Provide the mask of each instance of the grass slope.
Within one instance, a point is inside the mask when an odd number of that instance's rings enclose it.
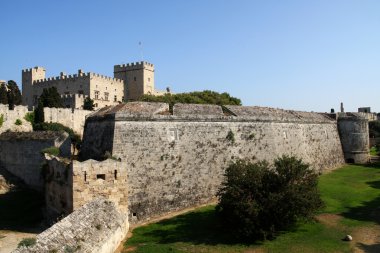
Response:
[[[359,229],[369,229],[380,224],[379,214],[380,198],[380,165],[370,167],[349,165],[333,172],[320,176],[319,187],[323,199],[326,205],[317,218],[319,220],[297,226],[294,230],[283,232],[274,241],[256,242],[255,244],[247,245],[233,241],[231,235],[221,225],[223,221],[219,220],[214,211],[214,206],[210,206],[153,224],[137,228],[133,231],[133,235],[125,244],[125,252],[250,252],[352,252],[352,248],[359,242],[348,243],[341,240],[347,233],[354,233]],[[368,245],[362,244],[362,248],[369,252],[376,252],[380,249],[380,245]]]

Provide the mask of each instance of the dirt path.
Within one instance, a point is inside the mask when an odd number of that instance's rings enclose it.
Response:
[[[380,225],[375,225],[351,229],[341,224],[340,225],[340,221],[343,217],[339,215],[335,214],[322,214],[315,217],[318,221],[327,226],[336,227],[342,228],[348,231],[352,230],[351,234],[353,239],[350,243],[354,253],[380,253]]]
[[[12,231],[0,230],[0,253],[9,253],[13,251],[13,250],[17,248],[19,242],[24,238],[32,238],[36,237],[37,234],[31,233],[24,233]]]

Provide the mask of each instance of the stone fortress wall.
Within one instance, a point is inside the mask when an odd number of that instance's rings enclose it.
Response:
[[[49,108],[45,107],[44,110],[45,122],[54,123],[59,123],[71,128],[77,133],[82,136],[84,127],[85,121],[86,116],[94,112],[92,111],[78,109],[62,108]],[[7,105],[0,104],[0,117],[2,114],[4,120],[3,124],[0,128],[0,133],[7,131],[7,130],[21,132],[29,132],[33,130],[31,123],[25,120],[25,115],[29,112],[27,106],[15,106],[14,110],[9,110]],[[22,123],[19,127],[14,123],[17,119],[21,119]]]
[[[224,170],[230,162],[240,159],[247,159],[252,161],[265,160],[271,161],[282,154],[295,155],[311,165],[314,169],[321,172],[338,167],[345,162],[336,121],[322,114],[281,110],[272,108],[231,106],[222,107],[210,105],[193,105],[175,104],[172,116],[169,112],[169,105],[162,103],[140,103],[136,102],[101,109],[88,117],[86,123],[82,151],[85,158],[102,158],[107,151],[125,163],[128,179],[128,205],[130,222],[136,224],[169,212],[209,202],[213,200],[223,178]]]
[[[24,119],[25,116],[28,111],[28,108],[24,106],[16,106],[15,105],[14,110],[9,110],[9,109],[8,105],[0,104],[0,118],[2,115],[4,121],[2,125],[1,127],[0,125],[0,133],[4,132],[8,130],[12,131],[25,132],[32,131],[32,126],[29,122]],[[22,124],[20,125],[16,125],[15,123],[17,119],[21,120]]]
[[[54,252],[80,252],[103,253],[114,253],[127,233],[129,228],[128,220],[126,215],[118,210],[117,206],[112,202],[103,198],[97,198],[78,209],[71,214],[37,236],[35,245],[28,247],[21,247],[13,251],[13,253],[31,253]]]
[[[4,167],[9,172],[21,179],[29,186],[37,190],[42,191],[45,183],[42,176],[42,165],[44,161],[44,157],[41,151],[46,148],[55,147],[59,148],[60,152],[63,157],[69,157],[71,152],[71,143],[67,133],[49,132],[5,132],[0,135],[0,166]]]
[[[59,123],[71,128],[77,133],[82,137],[85,122],[86,116],[92,113],[93,111],[77,109],[73,110],[69,108],[49,108],[45,107],[44,112],[45,122],[48,122]]]
[[[79,161],[69,160],[46,155],[45,196],[45,200],[47,216],[48,220],[54,220],[58,217],[66,216],[87,203],[101,196],[115,203],[119,210],[125,214],[128,212],[127,199],[128,193],[127,174],[124,163],[111,159],[101,161],[89,160],[81,162]]]

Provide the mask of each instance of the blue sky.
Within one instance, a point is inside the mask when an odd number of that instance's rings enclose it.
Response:
[[[47,68],[47,76],[57,76],[59,72],[76,73],[79,68],[83,70],[113,76],[113,65],[141,60],[141,51],[138,44],[142,42],[142,58],[156,65],[156,88],[163,89],[169,85],[174,92],[185,92],[206,89],[229,93],[242,99],[244,105],[256,105],[308,111],[328,111],[332,108],[339,109],[340,101],[344,102],[346,111],[356,111],[359,106],[371,106],[374,111],[380,112],[380,1],[358,0],[279,1],[229,0],[194,0],[96,1],[60,1],[56,0],[44,1],[35,0],[29,1],[0,1],[1,18],[0,27],[0,79],[13,79],[21,85],[21,70],[38,65]]]

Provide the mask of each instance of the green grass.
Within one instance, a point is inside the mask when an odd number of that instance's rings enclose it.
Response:
[[[370,155],[375,156],[377,156],[379,152],[377,148],[375,147],[371,147],[370,151]]]
[[[372,166],[365,166],[349,165],[335,171],[321,176],[319,182],[319,189],[326,206],[319,214],[337,214],[339,218],[336,225],[326,225],[316,221],[300,224],[294,230],[283,232],[275,240],[260,242],[248,245],[232,240],[233,236],[221,226],[222,222],[215,214],[214,206],[203,207],[191,212],[145,226],[134,229],[132,237],[128,239],[125,245],[126,250],[134,252],[244,252],[275,252],[352,252],[352,244],[340,240],[347,234],[352,233],[356,228],[369,227],[380,223],[379,215],[380,199],[380,165]],[[365,247],[374,247],[375,251],[380,249],[379,244]]]

